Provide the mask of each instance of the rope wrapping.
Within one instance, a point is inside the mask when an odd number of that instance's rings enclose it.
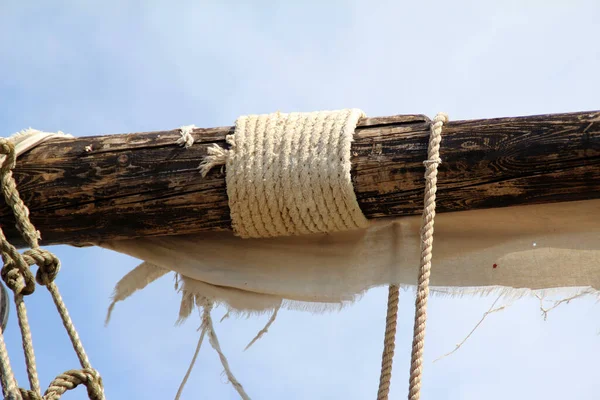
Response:
[[[338,111],[325,111],[306,113],[279,113],[244,116],[237,119],[234,134],[227,136],[228,151],[216,145],[209,148],[209,154],[199,168],[204,176],[213,166],[226,165],[226,182],[232,224],[235,234],[243,238],[255,238],[298,235],[316,233],[334,232],[367,227],[368,223],[358,204],[351,180],[351,145],[356,124],[366,115],[359,109],[347,109]]]
[[[427,314],[427,305],[429,293],[429,285],[433,245],[434,222],[435,216],[438,166],[441,162],[439,151],[440,151],[441,135],[444,124],[448,122],[448,116],[441,112],[434,119],[431,129],[428,151],[428,158],[424,163],[426,168],[425,178],[424,210],[422,219],[421,238],[421,256],[417,292],[415,303],[415,313],[409,387],[409,400],[420,400],[420,394],[422,374],[423,354]]]

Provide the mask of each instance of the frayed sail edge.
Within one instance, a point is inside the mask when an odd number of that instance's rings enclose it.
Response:
[[[369,289],[338,302],[313,303],[269,296],[267,303],[273,304],[262,309],[248,310],[234,308],[222,300],[209,298],[194,288],[198,282],[175,273],[175,288],[182,296],[177,324],[183,323],[195,308],[200,311],[202,320],[200,337],[194,355],[177,393],[176,400],[180,397],[186,382],[196,361],[203,338],[206,334],[211,345],[218,354],[228,380],[243,399],[250,399],[243,387],[232,373],[227,359],[221,349],[211,317],[212,309],[221,305],[228,309],[223,319],[232,315],[247,318],[271,312],[272,314],[266,324],[249,343],[244,350],[249,348],[265,335],[276,319],[280,309],[318,313],[339,311],[359,300]],[[540,308],[545,317],[548,311],[563,303],[585,296],[593,295],[600,301],[600,291],[590,287],[573,287],[540,289],[514,288],[499,286],[487,287],[430,287],[431,296],[438,297],[462,298],[466,296],[487,297],[493,295],[498,297],[494,303],[500,299],[513,302],[525,297],[536,297],[540,302]],[[117,302],[123,301],[138,291],[165,275],[170,271],[147,262],[143,262],[121,279],[116,285],[107,314],[106,323],[107,325]],[[571,293],[569,297],[555,301],[555,306],[545,310],[542,303],[547,296],[565,295]],[[398,285],[406,292],[416,292],[416,285]],[[467,339],[484,319],[488,312],[465,339]],[[443,357],[453,353],[457,348]]]

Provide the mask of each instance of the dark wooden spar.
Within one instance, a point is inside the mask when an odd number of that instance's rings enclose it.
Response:
[[[230,225],[224,174],[217,167],[204,179],[197,168],[212,142],[225,146],[224,136],[234,131],[232,127],[194,129],[195,144],[186,150],[175,143],[180,136],[179,130],[52,140],[20,156],[14,173],[23,199],[30,209],[32,221],[42,233],[42,244],[83,244],[97,240],[130,238],[149,235],[179,234],[228,229]],[[442,163],[439,168],[437,212],[443,212],[600,198],[600,111],[463,121],[451,121],[444,129],[441,150]],[[424,185],[423,175],[429,131],[429,118],[419,115],[363,119],[356,130],[352,153],[354,187],[362,210],[368,218],[421,214]],[[5,234],[14,244],[21,244],[12,216],[3,200],[0,204],[0,220]]]

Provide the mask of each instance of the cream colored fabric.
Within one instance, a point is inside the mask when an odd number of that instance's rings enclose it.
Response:
[[[357,202],[351,179],[350,148],[357,122],[366,115],[359,109],[284,114],[279,112],[271,114],[243,116],[237,119],[234,134],[227,136],[228,150],[213,149],[214,158],[209,156],[203,165],[203,174],[213,167],[222,163],[226,163],[226,183],[233,229],[238,236],[245,238],[257,238],[340,231],[367,227],[368,223]]]
[[[317,311],[336,308],[353,301],[369,288],[396,283],[404,287],[416,284],[420,253],[419,248],[420,217],[408,217],[395,220],[373,220],[368,228],[353,231],[277,238],[243,239],[227,232],[147,238],[98,243],[99,246],[127,254],[181,274],[184,290],[200,294],[238,311],[270,311],[283,302],[284,307]],[[511,296],[527,294],[530,289],[566,288],[571,287],[600,289],[600,217],[600,200],[585,201],[438,214],[436,218],[436,247],[433,260],[435,268],[430,285],[432,293],[455,295],[501,291]]]

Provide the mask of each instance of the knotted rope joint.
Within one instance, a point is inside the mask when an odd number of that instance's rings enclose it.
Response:
[[[422,371],[423,352],[425,329],[427,300],[429,291],[429,278],[431,266],[433,239],[433,226],[435,214],[435,200],[437,188],[437,168],[442,161],[439,155],[442,129],[444,124],[448,122],[448,116],[441,112],[434,119],[431,125],[427,160],[423,161],[425,168],[425,186],[423,220],[421,231],[421,255],[416,302],[415,321],[411,359],[409,394],[409,400],[418,400],[420,396],[420,386]],[[378,394],[377,400],[388,400],[392,373],[393,358],[395,349],[395,339],[399,298],[399,288],[395,285],[390,285],[388,298],[384,346]]]
[[[16,162],[15,145],[9,140],[0,138],[0,151],[5,157],[0,169],[0,184],[6,203],[10,206],[17,221],[17,228],[30,248],[22,254],[8,242],[0,227],[0,252],[4,263],[0,275],[10,289],[13,290],[28,375],[30,390],[19,388],[11,367],[2,332],[0,330],[0,372],[3,394],[10,399],[52,400],[59,399],[63,393],[81,384],[87,385],[89,399],[104,400],[104,392],[100,375],[92,368],[57,287],[54,281],[60,269],[60,261],[54,254],[39,247],[40,235],[29,219],[29,210],[20,198],[12,172]],[[72,370],[58,376],[52,383],[46,392],[42,397],[38,377],[34,351],[24,298],[34,292],[36,282],[47,287],[82,366],[82,370]],[[35,279],[30,269],[34,264],[39,266]]]

